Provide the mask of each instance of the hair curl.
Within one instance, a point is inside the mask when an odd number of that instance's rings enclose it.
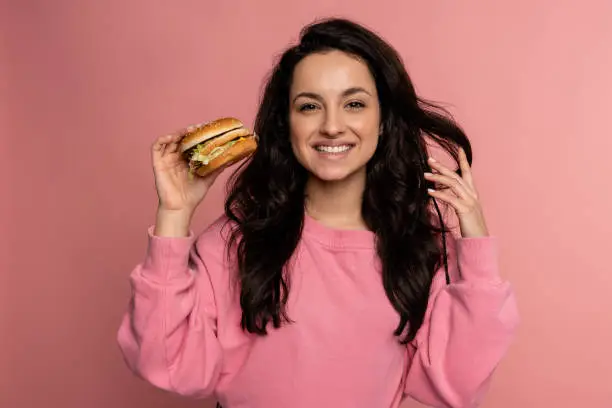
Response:
[[[241,327],[248,332],[265,335],[270,321],[275,329],[291,321],[285,309],[290,287],[289,262],[300,240],[304,221],[305,189],[308,173],[298,162],[291,150],[289,120],[289,94],[294,68],[308,54],[337,50],[353,55],[367,64],[375,81],[380,102],[382,132],[376,151],[368,164],[362,211],[367,226],[376,236],[376,249],[382,265],[382,280],[387,297],[401,318],[394,334],[404,343],[411,341],[422,324],[434,273],[443,263],[448,277],[445,234],[447,230],[437,203],[426,193],[431,184],[424,179],[424,172],[428,171],[426,138],[430,138],[458,161],[458,146],[463,147],[471,164],[471,145],[465,134],[444,109],[419,97],[397,52],[374,32],[352,21],[335,18],[312,23],[302,30],[299,43],[284,52],[267,81],[254,127],[259,137],[259,148],[232,176],[224,212],[234,225],[228,245],[236,249],[242,315]],[[439,217],[432,217],[432,202]]]

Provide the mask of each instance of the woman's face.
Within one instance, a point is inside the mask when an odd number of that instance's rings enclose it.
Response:
[[[323,181],[340,181],[359,173],[365,174],[365,166],[375,152],[380,132],[380,113],[378,97],[375,82],[366,64],[352,56],[338,51],[313,54],[306,57],[295,67],[290,93],[290,124],[292,149],[298,161],[308,170],[311,175]]]

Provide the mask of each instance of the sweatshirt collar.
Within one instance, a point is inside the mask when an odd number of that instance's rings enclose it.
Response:
[[[375,234],[368,230],[346,229],[337,229],[326,226],[305,213],[304,220],[304,233],[311,238],[316,240],[322,244],[329,247],[342,249],[344,248],[371,249],[375,249]]]

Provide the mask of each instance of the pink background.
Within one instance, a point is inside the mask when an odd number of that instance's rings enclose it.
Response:
[[[475,144],[475,171],[492,230],[501,238],[503,271],[517,289],[523,320],[516,343],[498,371],[484,407],[611,407],[612,403],[612,271],[609,260],[612,199],[610,153],[612,146],[612,1],[451,1],[180,1],[12,1],[0,10],[3,43],[0,51],[1,189],[0,296],[0,406],[8,408],[134,408],[207,407],[153,389],[127,372],[115,343],[115,334],[129,295],[127,275],[144,254],[146,227],[152,222],[156,203],[148,154],[150,143],[158,135],[195,122],[230,113],[252,124],[262,80],[277,53],[296,37],[300,27],[315,17],[331,14],[353,17],[379,30],[401,52],[422,96],[447,102]],[[198,215],[198,229],[220,212],[224,186],[219,182]]]

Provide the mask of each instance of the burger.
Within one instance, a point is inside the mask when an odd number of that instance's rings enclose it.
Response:
[[[180,150],[189,167],[189,172],[203,177],[222,167],[226,167],[251,155],[257,148],[257,136],[244,126],[240,120],[232,117],[225,117],[188,128],[180,143]]]

